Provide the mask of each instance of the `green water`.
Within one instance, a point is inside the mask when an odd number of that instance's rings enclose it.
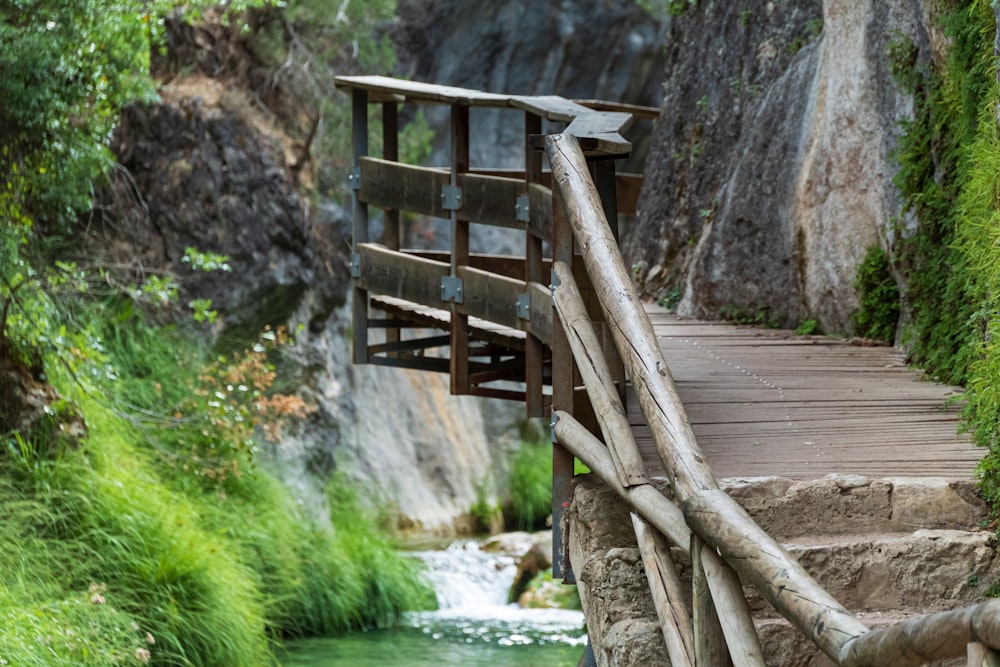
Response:
[[[446,549],[414,553],[424,564],[437,593],[439,611],[407,614],[397,628],[349,634],[341,637],[306,640],[290,643],[279,657],[284,667],[448,667],[452,665],[502,667],[576,667],[586,645],[582,612],[564,610],[524,609],[506,603],[506,596],[516,568],[514,559],[507,556],[481,552],[475,542],[456,542]]]
[[[576,667],[585,648],[556,642],[506,645],[482,641],[478,638],[437,638],[414,627],[351,634],[338,638],[303,640],[292,645],[279,657],[284,667],[442,667],[453,665],[493,667]]]

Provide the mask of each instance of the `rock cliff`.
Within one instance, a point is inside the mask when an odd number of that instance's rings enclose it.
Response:
[[[868,245],[891,245],[900,208],[892,178],[896,170],[892,154],[901,130],[899,124],[912,113],[912,101],[893,78],[893,46],[911,40],[919,62],[928,62],[942,38],[935,30],[929,3],[918,0],[847,2],[842,0],[730,3],[709,0],[672,19],[668,32],[665,94],[649,160],[637,223],[625,234],[624,251],[647,294],[675,302],[680,312],[704,317],[737,316],[761,317],[788,326],[813,317],[828,331],[850,331],[850,316],[858,305],[852,280]]]

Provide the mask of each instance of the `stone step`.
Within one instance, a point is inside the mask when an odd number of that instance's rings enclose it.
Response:
[[[907,533],[922,529],[971,529],[985,524],[989,516],[987,505],[980,497],[972,481],[959,481],[942,478],[892,478],[876,479],[854,475],[830,475],[819,480],[798,481],[777,477],[723,479],[720,484],[761,526],[777,539],[786,540],[805,535],[826,535],[868,533]]]
[[[1000,584],[1000,559],[997,554],[994,533],[985,531],[973,532],[953,530],[920,530],[910,533],[802,537],[784,546],[825,589],[848,609],[866,611],[904,608],[921,609],[928,612],[972,604],[981,601],[987,590]],[[748,588],[748,599],[753,609],[765,611],[771,609],[754,590]]]
[[[981,601],[987,589],[1000,583],[1000,567],[993,532],[979,529],[987,514],[972,485],[937,478],[876,480],[851,476],[832,476],[811,482],[796,482],[784,479],[724,480],[723,485],[763,527],[778,539],[829,592],[871,627],[888,625],[913,615],[961,607]],[[605,652],[598,664],[625,667],[669,665],[625,505],[597,479],[578,480],[570,513],[571,556],[588,616],[588,626],[597,650]],[[832,664],[748,587],[748,597],[769,664],[774,667],[824,667]],[[683,578],[689,576],[686,551],[679,549],[673,551]]]

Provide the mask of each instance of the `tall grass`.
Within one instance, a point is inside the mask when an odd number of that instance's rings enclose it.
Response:
[[[88,435],[54,447],[4,434],[0,460],[0,658],[13,665],[129,665],[241,667],[274,664],[270,645],[281,637],[327,634],[394,622],[404,609],[428,607],[434,599],[417,566],[395,552],[390,539],[344,477],[336,477],[329,488],[330,525],[318,523],[301,508],[289,490],[264,469],[252,465],[244,448],[219,449],[240,458],[238,473],[215,479],[202,473],[203,465],[189,465],[185,429],[211,429],[212,422],[196,414],[171,429],[173,406],[186,397],[208,353],[180,331],[147,325],[136,312],[107,303],[90,314],[101,321],[109,381],[73,377],[50,365],[50,377],[86,417]]]
[[[518,529],[527,529],[543,528],[545,519],[552,513],[552,446],[548,443],[523,443],[513,457],[510,478],[511,505],[513,513],[513,522]]]

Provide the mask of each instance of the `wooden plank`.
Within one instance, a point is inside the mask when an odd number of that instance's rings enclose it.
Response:
[[[449,183],[450,177],[447,171],[439,169],[413,166],[371,157],[360,159],[361,175],[360,199],[367,204],[385,209],[396,209],[441,218],[449,218],[449,211],[444,209],[441,196],[442,188]]]
[[[520,327],[521,323],[518,316],[517,299],[524,291],[524,282],[511,278],[461,265],[458,269],[458,277],[463,280],[463,302],[460,306],[460,312],[516,329]]]
[[[551,346],[553,341],[554,313],[550,288],[538,283],[528,283],[527,292],[530,302],[530,317],[527,330],[544,344]],[[525,329],[523,320],[518,328]]]
[[[627,128],[633,120],[631,115],[626,113],[606,112],[593,112],[579,115],[565,128],[565,134],[577,137],[584,153],[588,155],[628,155],[631,151],[631,143],[622,137],[619,133]]]
[[[656,107],[593,99],[577,99],[573,101],[592,110],[603,111],[610,111],[630,114],[635,118],[647,120],[656,120],[660,115],[661,110]]]
[[[367,76],[335,76],[335,86],[344,89],[365,90],[377,94],[380,99],[391,99],[397,101],[406,101],[456,104],[468,106],[503,107],[510,106],[511,96],[484,92],[476,90],[411,81],[375,75]]]
[[[526,229],[526,224],[516,219],[516,206],[518,197],[526,193],[526,183],[522,180],[466,173],[459,176],[458,183],[462,190],[462,207],[458,214],[461,219],[488,225],[517,229]]]
[[[592,113],[590,109],[582,105],[562,97],[554,95],[546,96],[511,96],[511,107],[522,109],[551,121],[568,123],[580,115]]]
[[[450,311],[426,306],[392,297],[375,295],[371,299],[372,307],[393,314],[415,326],[448,330],[450,326]],[[469,318],[470,336],[475,339],[485,341],[508,350],[521,351],[524,347],[525,334],[521,331],[507,328],[476,318]]]
[[[553,207],[552,192],[549,188],[542,185],[532,183],[528,185],[529,208],[529,223],[528,230],[529,234],[537,238],[548,241],[553,239]]]
[[[513,256],[477,253],[470,253],[468,265],[473,268],[523,281],[525,277],[525,258]],[[415,250],[408,249],[403,251],[407,254],[445,263],[450,263],[450,253],[441,251]]]
[[[529,417],[544,417],[544,341],[536,335],[529,335],[526,341],[525,355],[526,361],[525,375],[526,397],[526,412]],[[525,193],[532,184],[540,184],[543,178],[542,154],[531,149],[530,140],[531,135],[542,133],[542,118],[530,112],[525,112],[524,148],[525,162],[524,179],[526,183]],[[525,280],[539,285],[545,278],[545,267],[542,238],[537,234],[527,233],[525,237]],[[529,201],[526,229],[538,228],[538,224],[532,222],[533,214]],[[529,300],[536,296],[528,291]],[[548,215],[550,208],[543,214]]]
[[[469,317],[461,309],[460,298],[451,303],[451,358],[451,394],[455,395],[468,394],[470,390],[469,369]],[[470,163],[469,152],[469,106],[451,99],[451,170],[449,184],[453,187],[457,187],[462,174],[468,171]],[[458,276],[460,268],[469,265],[469,223],[460,217],[457,210],[450,210],[451,232],[451,253],[450,276],[454,277]]]
[[[447,264],[432,261],[395,252],[374,244],[361,244],[356,247],[361,260],[360,275],[356,283],[364,289],[375,293],[394,297],[426,306],[441,307],[441,279],[449,274],[449,268]]]

